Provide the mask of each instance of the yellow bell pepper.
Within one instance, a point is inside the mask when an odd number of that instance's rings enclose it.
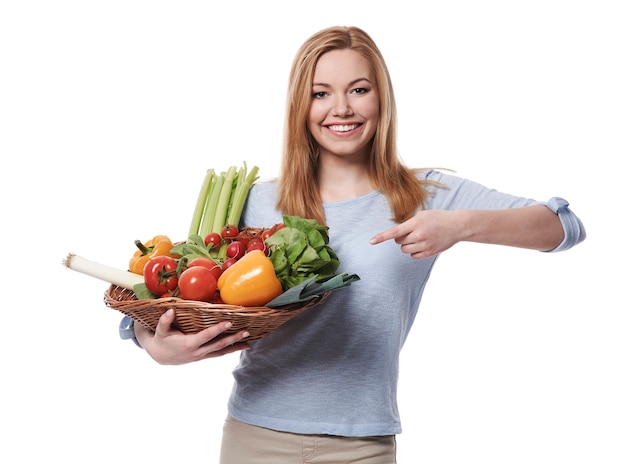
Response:
[[[165,235],[158,235],[153,238],[144,244],[140,241],[136,239],[135,243],[139,250],[134,254],[129,263],[129,269],[132,273],[143,275],[143,271],[146,264],[152,257],[160,256],[164,255],[169,257],[170,251],[173,247],[172,241]]]
[[[246,306],[263,306],[282,293],[282,286],[276,275],[272,262],[262,250],[254,250],[247,253],[234,264],[224,271],[218,280],[218,287],[222,301],[227,304]]]

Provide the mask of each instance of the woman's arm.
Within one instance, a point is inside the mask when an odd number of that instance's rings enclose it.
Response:
[[[372,237],[371,243],[376,244],[393,238],[401,247],[403,252],[417,259],[428,258],[444,251],[461,241],[504,245],[546,251],[568,248],[585,239],[585,231],[580,222],[567,207],[566,201],[546,206],[539,204],[515,208],[487,210],[468,209],[452,210],[428,210],[420,211],[412,218]]]
[[[564,231],[558,216],[543,205],[533,205],[524,207],[501,210],[460,210],[454,212],[459,225],[458,231],[459,237],[458,241],[463,241],[511,246],[532,249],[542,251],[548,251],[557,247],[562,241],[564,237]]]

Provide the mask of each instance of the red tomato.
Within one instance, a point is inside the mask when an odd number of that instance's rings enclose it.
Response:
[[[261,243],[263,242],[263,238],[262,240],[261,236],[256,236],[252,238],[251,238],[247,245],[250,245],[254,243]]]
[[[274,230],[275,231],[279,230],[285,227],[284,223],[277,223],[272,227]]]
[[[246,246],[247,248],[248,243],[255,238],[249,233],[240,233],[236,238],[236,240],[243,243],[245,248]]]
[[[205,267],[201,266],[194,266],[188,268],[182,272],[178,280],[178,285],[181,297],[183,299],[209,302],[213,297],[217,289],[217,281],[211,271]]]
[[[259,241],[250,242],[247,248],[246,247],[246,252],[257,250],[263,251],[265,255],[268,255],[269,251],[269,249],[265,244],[264,242],[259,240]]]
[[[222,238],[227,239],[233,239],[239,235],[239,231],[237,226],[235,225],[227,225],[222,229],[221,234]]]
[[[265,229],[261,234],[261,236],[260,236],[263,241],[267,240],[268,238],[274,234],[275,230],[273,229]]]
[[[173,258],[169,256],[158,256],[150,259],[146,264],[144,268],[144,282],[148,290],[156,295],[160,296],[176,289],[178,282],[177,268],[178,262]]]
[[[187,268],[197,266],[201,266],[205,267],[211,271],[216,279],[218,279],[222,272],[221,268],[216,262],[209,258],[201,257],[197,257],[199,258],[195,258],[187,264]]]
[[[236,260],[240,259],[246,253],[246,248],[242,242],[234,241],[228,245],[226,252],[226,256],[229,258],[233,258]]]
[[[231,266],[237,262],[237,260],[233,258],[227,258],[223,263],[221,267],[222,267],[222,272],[224,272]]]
[[[207,234],[204,240],[205,246],[209,246],[210,243],[211,247],[209,248],[216,248],[221,244],[222,240],[222,236],[219,234],[215,232],[210,232],[212,233]]]

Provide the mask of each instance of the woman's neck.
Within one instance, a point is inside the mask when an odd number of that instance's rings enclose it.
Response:
[[[360,160],[359,161],[342,157],[322,157],[318,166],[318,170],[317,175],[321,198],[324,203],[329,203],[347,200],[365,195],[375,190],[370,181],[366,164]]]

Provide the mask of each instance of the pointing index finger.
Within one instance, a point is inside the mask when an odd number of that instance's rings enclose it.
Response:
[[[401,231],[399,225],[398,225],[377,234],[373,236],[370,240],[370,244],[374,245],[388,240],[397,238],[397,237],[401,236]]]

